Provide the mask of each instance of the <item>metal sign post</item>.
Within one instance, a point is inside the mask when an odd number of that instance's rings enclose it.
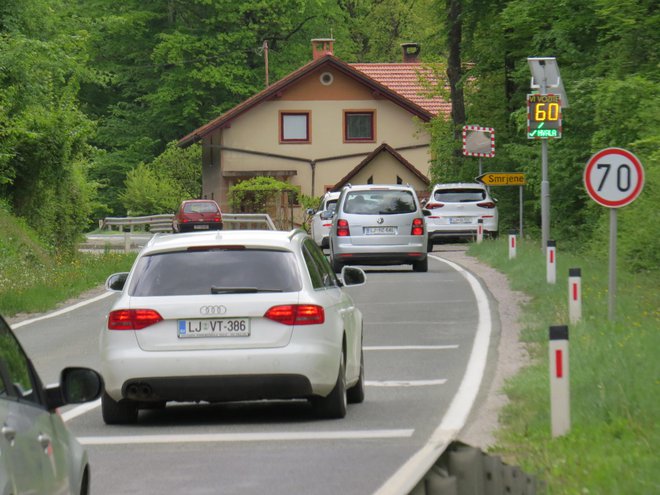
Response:
[[[609,266],[608,313],[609,320],[615,320],[616,292],[617,224],[617,208],[627,205],[636,199],[641,192],[644,182],[644,171],[641,163],[637,157],[629,151],[619,148],[606,148],[593,155],[587,163],[583,176],[583,180],[588,193],[592,199],[603,206],[610,208],[610,233]]]
[[[548,160],[547,139],[561,138],[561,108],[568,108],[568,103],[559,72],[555,57],[528,57],[528,62],[532,76],[531,87],[540,89],[538,95],[528,95],[527,105],[528,123],[527,135],[528,139],[542,139],[541,157],[542,161],[541,203],[542,237],[542,249],[546,248],[550,235],[550,191],[548,175]],[[547,94],[548,88],[552,88],[556,94]]]

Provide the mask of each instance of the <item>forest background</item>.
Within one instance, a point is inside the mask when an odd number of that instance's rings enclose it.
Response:
[[[611,145],[635,152],[646,169],[646,186],[640,197],[619,214],[619,253],[630,270],[657,270],[660,266],[660,243],[656,225],[660,184],[659,7],[655,0],[579,0],[547,2],[524,0],[240,0],[4,0],[0,6],[0,210],[23,219],[54,252],[73,251],[82,233],[91,229],[106,215],[147,214],[172,211],[181,199],[200,195],[200,148],[178,149],[174,143],[182,136],[263,89],[265,83],[263,42],[269,43],[270,82],[277,80],[311,60],[310,38],[334,37],[336,56],[347,62],[400,62],[402,42],[421,43],[423,63],[431,64],[448,83],[436,90],[453,98],[453,119],[436,118],[430,123],[433,151],[432,182],[471,180],[477,175],[477,159],[462,157],[457,132],[465,123],[496,128],[496,157],[485,160],[484,171],[525,172],[525,233],[534,236],[540,230],[540,143],[526,139],[526,94],[531,92],[527,56],[556,56],[571,107],[563,111],[563,138],[549,141],[552,236],[563,244],[605,256],[608,236],[607,210],[590,200],[582,184],[583,167],[594,152]],[[518,188],[498,188],[502,231],[518,226]]]

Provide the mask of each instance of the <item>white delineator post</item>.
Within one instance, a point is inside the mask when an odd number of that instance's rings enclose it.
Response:
[[[516,236],[516,232],[515,230],[511,230],[510,229],[508,238],[509,254],[509,259],[514,259],[516,256],[516,247],[517,241]]]
[[[556,284],[556,241],[552,240],[548,240],[547,243],[546,255],[547,263],[547,283],[552,284]]]
[[[477,232],[477,234],[476,239],[477,243],[481,243],[483,240],[483,219],[478,219]]]
[[[582,312],[581,278],[581,268],[570,268],[568,281],[569,301],[568,305],[569,309],[569,320],[571,324],[574,324],[581,320]]]
[[[561,436],[569,432],[571,427],[570,414],[569,364],[568,341],[568,326],[551,326],[549,330],[549,346],[551,410],[551,428],[553,437]]]

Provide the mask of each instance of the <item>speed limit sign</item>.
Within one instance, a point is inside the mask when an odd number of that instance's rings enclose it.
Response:
[[[641,163],[637,157],[628,151],[620,148],[606,148],[593,155],[588,162],[584,172],[584,183],[588,193],[593,200],[602,205],[611,208],[617,208],[627,205],[636,199],[642,190],[644,181],[644,172]]]

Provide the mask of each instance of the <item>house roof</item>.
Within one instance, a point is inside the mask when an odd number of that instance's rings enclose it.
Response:
[[[343,73],[368,87],[373,93],[390,100],[426,122],[438,113],[430,103],[435,100],[421,97],[422,87],[418,82],[416,89],[414,81],[419,81],[417,74],[412,68],[421,68],[421,64],[347,64],[333,55],[329,54],[311,61],[297,70],[244,101],[223,114],[185,136],[178,142],[178,146],[187,146],[198,141],[217,129],[227,124],[256,105],[275,97],[311,72],[323,66],[329,66]],[[408,66],[405,70],[395,71],[398,66]],[[436,102],[437,107],[441,108],[440,103]],[[388,72],[393,73],[386,77]]]
[[[376,158],[376,156],[382,152],[390,153],[393,157],[409,170],[425,184],[429,186],[430,182],[429,179],[392,147],[386,143],[383,143],[372,151],[369,155],[344,177],[334,185],[332,190],[339,190],[364,168]]]
[[[435,94],[419,80],[424,78],[431,84],[438,84],[438,79],[431,69],[419,63],[352,63],[351,66],[365,74],[425,109],[433,115],[444,114],[448,115],[451,110],[451,103]]]

